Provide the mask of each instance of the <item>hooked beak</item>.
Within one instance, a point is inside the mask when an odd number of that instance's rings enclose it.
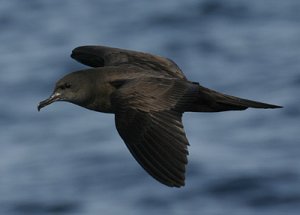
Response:
[[[60,96],[61,94],[57,92],[54,93],[47,99],[40,102],[37,108],[38,108],[38,111],[44,107],[56,101],[57,101],[61,100]]]

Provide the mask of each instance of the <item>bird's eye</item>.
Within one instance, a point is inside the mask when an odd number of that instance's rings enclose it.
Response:
[[[67,83],[63,84],[57,87],[60,89],[63,90],[70,88],[71,88],[71,84]]]
[[[64,87],[66,88],[70,88],[71,86],[71,84],[69,83],[65,83]]]

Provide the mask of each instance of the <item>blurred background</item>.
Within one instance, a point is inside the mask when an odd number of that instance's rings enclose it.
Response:
[[[0,153],[0,214],[10,215],[25,214],[82,214],[86,215],[103,214],[109,215],[114,214],[135,215],[146,214],[186,215],[193,214],[217,215],[221,214],[240,215],[297,215],[300,210],[300,50],[300,1],[249,0],[155,0],[151,1],[129,0],[102,1],[98,0],[27,0],[2,0],[0,6]],[[72,49],[78,46],[96,44],[148,52],[171,58],[182,68],[188,78],[205,86],[225,93],[284,106],[277,110],[259,110],[251,109],[240,112],[206,113],[185,113],[183,121],[191,146],[185,187],[179,189],[165,187],[154,180],[140,167],[130,154],[115,128],[113,115],[92,112],[68,103],[55,103],[38,113],[36,108],[39,101],[49,96],[56,81],[67,73],[86,67],[69,58]]]

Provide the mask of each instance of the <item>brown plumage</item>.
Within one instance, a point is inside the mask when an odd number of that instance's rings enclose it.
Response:
[[[248,108],[280,108],[280,106],[253,101],[223,94],[204,87],[195,82],[190,82],[176,64],[169,59],[145,53],[120,49],[101,46],[84,46],[74,49],[71,56],[78,61],[94,68],[70,73],[58,81],[52,95],[38,105],[38,110],[56,101],[67,101],[95,111],[115,114],[116,128],[130,151],[139,164],[153,177],[165,185],[173,187],[179,187],[184,185],[188,151],[187,149],[188,143],[182,123],[182,113],[187,112],[215,112],[233,110],[244,110]]]

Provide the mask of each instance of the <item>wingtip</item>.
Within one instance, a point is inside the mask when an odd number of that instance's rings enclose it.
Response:
[[[183,180],[182,183],[174,185],[173,187],[176,188],[181,188],[185,186],[185,182]]]
[[[166,181],[158,180],[159,182],[169,187],[174,188],[181,188],[185,186],[185,179],[179,179],[181,180],[176,179],[178,180]]]
[[[101,46],[85,45],[87,46],[80,46],[73,49],[70,56],[77,61],[85,65],[93,67],[103,67],[104,65],[104,57],[105,53],[103,47]]]
[[[277,109],[278,108],[283,108],[283,106],[275,105],[271,105],[268,107],[267,108]]]
[[[116,49],[114,48],[104,46],[96,45],[82,45],[84,46],[79,46],[75,48],[72,50],[72,54],[71,55],[74,53],[87,53],[98,54],[105,49]]]
[[[92,46],[88,46],[88,45],[86,46],[80,46],[73,49],[70,56],[74,59],[76,59],[76,57],[78,54],[82,54],[87,52],[88,53]]]

